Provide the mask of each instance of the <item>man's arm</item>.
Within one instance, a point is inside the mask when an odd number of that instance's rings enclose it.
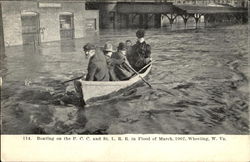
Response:
[[[111,59],[111,63],[114,65],[121,65],[124,61],[125,63],[125,57],[118,59],[113,58]]]
[[[93,81],[94,79],[95,74],[97,69],[96,65],[92,63],[90,63],[88,67],[88,73],[86,77],[86,81]]]
[[[148,44],[146,44],[146,54],[145,52],[146,56],[145,54],[146,58],[149,58],[151,55],[151,46]]]

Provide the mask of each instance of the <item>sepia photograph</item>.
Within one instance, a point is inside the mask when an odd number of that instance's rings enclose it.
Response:
[[[248,53],[248,0],[94,0],[0,0],[0,49],[1,113],[1,135],[123,135],[127,134],[198,135],[249,135],[249,95],[248,82],[249,78]]]

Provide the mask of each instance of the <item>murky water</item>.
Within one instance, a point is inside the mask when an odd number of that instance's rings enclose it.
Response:
[[[146,40],[152,47],[152,55],[155,61],[151,74],[148,81],[153,85],[152,89],[145,85],[139,86],[135,89],[107,100],[99,101],[82,110],[78,110],[77,101],[74,93],[68,90],[72,83],[64,85],[59,83],[80,75],[86,72],[87,62],[81,52],[82,46],[88,41],[96,43],[101,47],[105,41],[111,41],[116,47],[119,42],[129,39],[135,42],[135,30],[100,31],[100,36],[97,35],[84,39],[48,43],[36,48],[32,46],[19,46],[6,48],[6,58],[1,61],[1,72],[4,82],[2,89],[2,98],[1,102],[2,114],[2,134],[32,134],[36,133],[53,134],[109,134],[142,133],[187,134],[248,134],[249,127],[248,104],[248,83],[249,75],[247,74],[248,66],[247,25],[237,25],[233,26],[193,30],[171,31],[164,29],[147,29]]]

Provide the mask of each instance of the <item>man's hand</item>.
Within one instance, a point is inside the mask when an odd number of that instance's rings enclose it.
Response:
[[[145,64],[147,64],[152,60],[150,58],[145,58]]]

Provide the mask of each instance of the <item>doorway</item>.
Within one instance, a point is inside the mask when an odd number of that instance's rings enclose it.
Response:
[[[23,43],[24,45],[29,44],[39,45],[40,43],[40,33],[39,31],[40,27],[40,23],[39,14],[35,12],[25,11],[21,13],[21,17],[22,31],[22,35]]]
[[[60,34],[61,40],[69,39],[73,39],[74,37],[74,18],[73,13],[67,12],[63,12],[65,13],[60,13],[59,17],[60,25]]]

